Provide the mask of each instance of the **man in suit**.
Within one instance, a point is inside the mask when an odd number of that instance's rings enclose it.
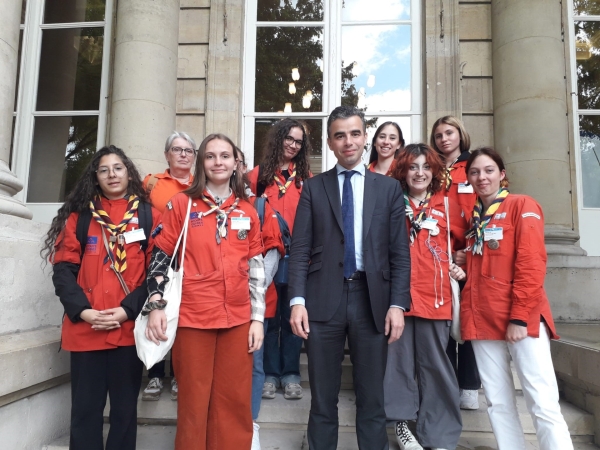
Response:
[[[308,442],[311,450],[336,450],[339,424],[337,407],[345,340],[348,339],[353,370],[357,412],[356,423],[358,443],[361,450],[388,450],[383,385],[387,356],[387,344],[399,339],[404,327],[404,312],[410,308],[410,264],[403,196],[400,183],[391,178],[367,171],[361,159],[367,137],[364,114],[358,108],[341,106],[335,109],[328,118],[328,145],[338,160],[337,167],[305,181],[297,211],[291,248],[288,289],[292,310],[290,322],[294,333],[305,339],[312,398],[308,430]]]

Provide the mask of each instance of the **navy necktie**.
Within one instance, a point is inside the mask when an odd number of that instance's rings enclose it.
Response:
[[[344,252],[344,277],[349,278],[357,270],[356,263],[355,247],[354,224],[354,210],[353,191],[351,181],[351,177],[358,172],[353,170],[350,170],[343,172],[345,176],[343,187],[342,204],[342,213],[344,233],[344,243],[345,247]]]

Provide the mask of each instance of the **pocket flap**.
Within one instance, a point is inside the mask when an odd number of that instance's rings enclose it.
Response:
[[[311,257],[316,254],[321,253],[323,250],[323,246],[321,245],[322,246],[318,246],[311,249],[310,255]]]
[[[318,262],[316,262],[310,265],[308,269],[308,274],[309,274],[322,268],[322,262],[320,261]]]

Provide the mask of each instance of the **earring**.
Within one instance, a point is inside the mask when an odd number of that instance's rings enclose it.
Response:
[[[233,170],[232,177],[235,177],[236,175],[236,170]]]

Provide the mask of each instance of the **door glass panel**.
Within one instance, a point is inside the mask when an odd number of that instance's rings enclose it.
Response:
[[[361,21],[384,20],[406,20],[410,19],[410,0],[344,0],[342,12],[342,21]]]
[[[368,113],[372,113],[388,111],[411,111],[411,27],[407,25],[392,26],[386,25],[376,26],[344,26],[342,30],[342,104],[357,106]]]
[[[257,17],[257,21],[323,21],[323,2],[318,0],[258,0]]]
[[[23,0],[22,2],[21,15],[21,25],[25,24],[26,12],[27,4],[27,0]]]
[[[77,29],[60,29],[43,31],[37,104],[37,111],[84,110],[99,110],[102,61],[102,54],[104,41],[103,34],[103,28],[79,28]]]
[[[582,174],[583,206],[589,208],[600,208],[600,116],[579,116],[580,138],[580,151]]]
[[[311,172],[315,175],[321,173],[322,169],[322,156],[323,150],[322,133],[323,119],[297,119],[304,123],[312,147],[312,151],[309,157]],[[267,134],[272,125],[279,121],[279,118],[261,118],[255,120],[254,158],[254,166],[259,165],[264,161],[266,150],[266,140]]]
[[[319,27],[258,27],[257,33],[255,97],[255,112],[320,112],[322,108],[323,80],[323,29]]]
[[[106,0],[46,0],[44,15],[44,23],[67,23],[97,21],[104,21],[105,17],[105,8]]]
[[[98,116],[76,116],[72,117],[36,117],[30,167],[27,202],[63,202],[65,198],[71,191],[87,166],[96,149],[98,121]]]
[[[582,16],[595,15],[600,15],[600,0],[574,0],[573,4],[574,8],[574,14]]]

